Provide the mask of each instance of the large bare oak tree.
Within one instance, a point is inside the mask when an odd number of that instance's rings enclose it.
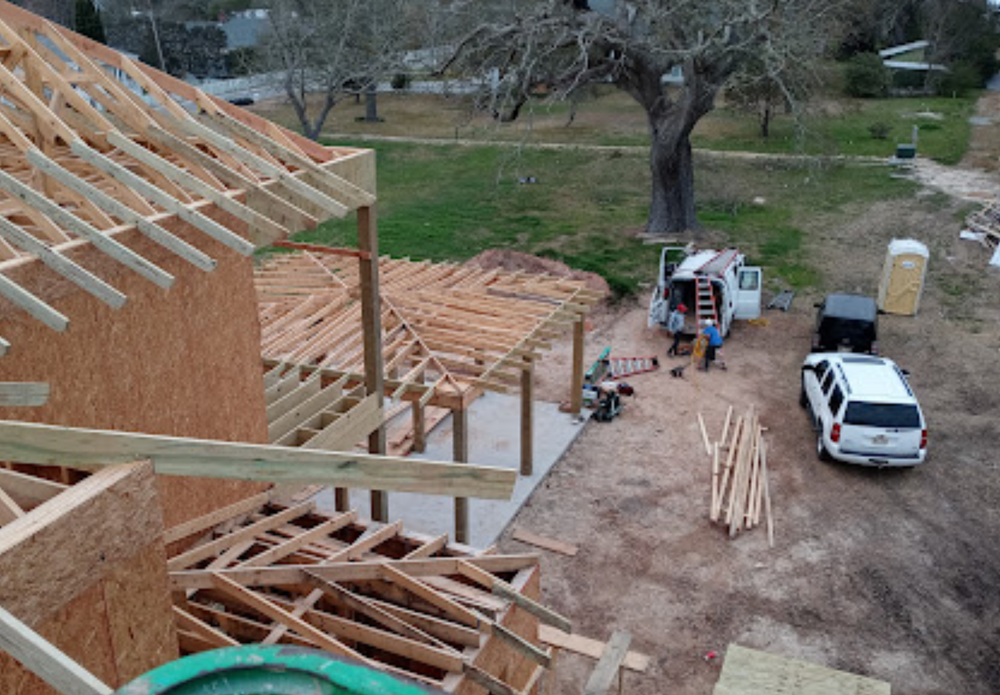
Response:
[[[500,120],[515,119],[532,96],[542,91],[562,97],[570,96],[588,84],[610,83],[629,94],[645,111],[649,125],[652,186],[647,232],[654,234],[682,233],[696,226],[691,133],[698,121],[714,108],[717,94],[751,60],[781,90],[782,76],[813,62],[837,36],[841,0],[517,0],[505,2],[447,2],[449,16],[467,22],[450,67],[491,75],[490,107]]]

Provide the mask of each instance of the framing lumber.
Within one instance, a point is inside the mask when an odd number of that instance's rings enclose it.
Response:
[[[621,676],[621,667],[632,639],[630,633],[619,629],[613,634],[599,660],[584,689],[584,695],[605,695],[614,680],[616,675]]]
[[[42,261],[110,305],[121,306],[126,297],[66,259],[63,253],[86,242],[164,289],[175,283],[173,276],[115,239],[120,232],[133,228],[205,272],[215,267],[213,258],[163,228],[166,218],[175,218],[246,256],[256,247],[316,225],[328,212],[340,216],[376,201],[369,167],[337,166],[347,160],[373,156],[367,150],[322,147],[169,76],[7,2],[0,2],[0,32],[5,46],[0,81],[5,97],[0,108],[0,190],[4,191],[0,219],[0,269]],[[54,329],[65,330],[68,319],[55,313],[43,302],[5,278],[0,283],[0,294]],[[345,171],[358,171],[358,181],[344,179]]]
[[[0,457],[25,463],[71,467],[105,466],[145,459],[151,460],[159,474],[307,484],[324,484],[461,497],[481,497],[493,499],[508,499],[512,493],[517,472],[504,469],[451,463],[418,461],[409,459],[251,444],[64,427],[22,422],[0,421]]]
[[[0,648],[15,658],[62,695],[112,695],[112,689],[63,653],[33,630],[0,606]]]
[[[569,634],[551,626],[539,625],[539,639],[546,644],[595,659],[599,659],[605,649],[605,644],[600,641],[574,634]],[[650,657],[636,652],[628,651],[622,662],[622,667],[637,672],[645,672],[650,664]]]

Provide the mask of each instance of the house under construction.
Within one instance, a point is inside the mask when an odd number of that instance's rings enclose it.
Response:
[[[517,471],[468,465],[467,407],[483,389],[522,393],[522,470],[531,469],[532,364],[564,333],[575,336],[571,408],[579,412],[583,362],[583,318],[598,297],[578,283],[561,279],[379,258],[377,241],[374,152],[321,146],[8,3],[0,3],[0,461],[0,640],[0,692],[18,695],[59,692],[106,692],[182,655],[245,644],[307,645],[450,693],[535,693],[560,647],[599,656],[601,647],[571,634],[570,622],[542,605],[538,555],[497,555],[464,545],[467,497],[509,497]],[[454,461],[428,462],[387,455],[386,406],[411,411],[413,447],[421,448],[430,408],[454,417]],[[384,492],[394,490],[455,497],[456,538],[423,536],[390,522]],[[271,261],[254,274],[253,252],[331,217],[357,217],[357,248],[304,250]],[[280,502],[272,488],[277,483],[372,489],[374,520],[360,519],[340,494],[336,511],[321,511],[309,500]],[[617,663],[641,670],[643,660],[622,650]]]

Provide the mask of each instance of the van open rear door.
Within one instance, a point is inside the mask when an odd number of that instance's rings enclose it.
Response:
[[[762,271],[760,267],[742,267],[737,272],[737,290],[735,298],[735,307],[734,318],[742,320],[746,320],[760,317],[761,313],[762,289]]]

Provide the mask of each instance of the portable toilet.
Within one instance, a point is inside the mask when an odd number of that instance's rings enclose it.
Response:
[[[927,247],[921,242],[911,239],[894,239],[889,244],[878,294],[878,307],[882,312],[905,315],[915,315],[918,309],[923,287],[929,253]]]

